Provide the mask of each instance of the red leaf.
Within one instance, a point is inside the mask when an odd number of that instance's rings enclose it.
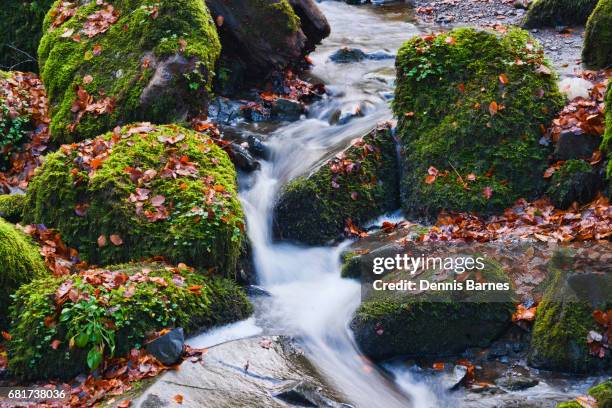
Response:
[[[493,191],[491,187],[488,186],[483,189],[483,193],[484,197],[488,200],[492,197]]]
[[[61,344],[61,341],[57,339],[56,339],[51,342],[51,347],[53,350],[57,350]]]
[[[12,339],[12,338],[11,334],[5,331],[1,331],[3,332],[0,332],[1,336],[7,341],[11,341]]]

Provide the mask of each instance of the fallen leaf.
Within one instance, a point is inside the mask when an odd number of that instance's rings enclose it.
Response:
[[[122,239],[119,235],[115,234],[114,234],[110,236],[110,241],[116,246],[120,246],[123,244],[123,240]]]
[[[182,404],[184,399],[183,395],[179,394],[178,394],[173,397],[173,398],[178,404]]]

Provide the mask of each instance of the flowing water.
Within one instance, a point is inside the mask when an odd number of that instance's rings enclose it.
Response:
[[[351,140],[367,134],[378,122],[392,119],[389,102],[393,90],[395,75],[393,59],[369,60],[348,64],[336,64],[329,60],[330,54],[345,46],[357,47],[367,52],[384,51],[394,54],[404,41],[420,31],[412,22],[412,12],[408,5],[352,7],[342,2],[324,1],[318,5],[326,15],[332,28],[332,34],[311,56],[314,63],[310,78],[326,83],[329,96],[311,106],[307,115],[299,121],[273,128],[262,125],[238,125],[239,131],[251,132],[265,140],[272,153],[271,158],[261,163],[261,170],[241,180],[241,200],[245,211],[256,270],[260,283],[272,296],[257,298],[255,317],[205,334],[190,341],[193,346],[209,346],[233,339],[261,333],[290,334],[300,339],[310,358],[324,376],[340,390],[355,407],[375,408],[412,407],[422,408],[459,405],[436,384],[425,382],[410,371],[391,366],[387,368],[395,375],[394,381],[367,361],[359,352],[347,326],[360,301],[360,288],[358,282],[340,278],[340,254],[349,242],[333,247],[306,247],[273,241],[271,230],[273,206],[280,190],[288,181],[311,170],[349,144]],[[360,112],[346,122],[333,119],[351,116],[351,112]]]

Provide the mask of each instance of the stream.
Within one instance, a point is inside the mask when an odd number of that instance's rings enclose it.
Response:
[[[188,341],[194,347],[207,347],[227,341],[258,334],[288,334],[299,339],[309,357],[323,376],[339,389],[353,406],[371,408],[459,406],[457,397],[408,370],[392,366],[383,371],[361,355],[347,326],[360,301],[360,287],[357,281],[340,278],[340,254],[351,242],[346,242],[334,247],[308,247],[276,242],[272,238],[272,214],[274,204],[280,190],[288,181],[309,171],[347,146],[351,140],[365,135],[380,122],[392,119],[389,103],[393,91],[395,75],[394,59],[368,60],[346,64],[333,63],[328,57],[344,46],[359,48],[367,52],[386,51],[394,55],[403,42],[421,31],[413,22],[412,8],[405,4],[353,7],[342,2],[324,1],[318,5],[330,21],[332,33],[310,56],[314,63],[308,79],[325,83],[329,95],[310,106],[307,115],[297,122],[279,125],[238,123],[233,130],[253,134],[262,139],[271,150],[271,160],[261,162],[261,169],[253,174],[241,176],[241,199],[246,215],[249,236],[260,286],[272,295],[255,297],[255,316],[248,320],[207,332]],[[339,113],[350,120],[334,123]]]

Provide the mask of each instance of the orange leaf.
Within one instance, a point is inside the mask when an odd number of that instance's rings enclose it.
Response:
[[[119,408],[127,408],[131,406],[131,400],[129,399],[127,399],[122,401],[116,406]]]
[[[115,234],[114,234],[110,236],[110,241],[116,246],[120,246],[123,244],[123,240],[122,239],[119,235]]]
[[[427,175],[425,178],[425,183],[428,184],[432,184],[436,181],[437,177],[433,175]]]
[[[53,350],[57,350],[61,344],[61,341],[57,339],[56,339],[51,342],[51,347]]]
[[[499,80],[501,84],[506,85],[509,83],[508,77],[504,74],[500,74],[502,75],[499,75]]]
[[[100,235],[97,240],[98,247],[103,247],[107,245],[107,239],[105,235]]]
[[[491,116],[493,116],[497,114],[499,109],[499,107],[496,101],[492,101],[489,106],[489,112]]]
[[[182,404],[184,399],[183,395],[179,394],[175,395],[173,399],[179,404]]]
[[[1,333],[0,331],[1,336],[7,341],[11,341],[12,339],[12,337],[9,332],[3,331]]]
[[[439,371],[440,371],[444,370],[445,366],[446,365],[442,362],[436,362],[434,363],[433,364],[433,369]]]

